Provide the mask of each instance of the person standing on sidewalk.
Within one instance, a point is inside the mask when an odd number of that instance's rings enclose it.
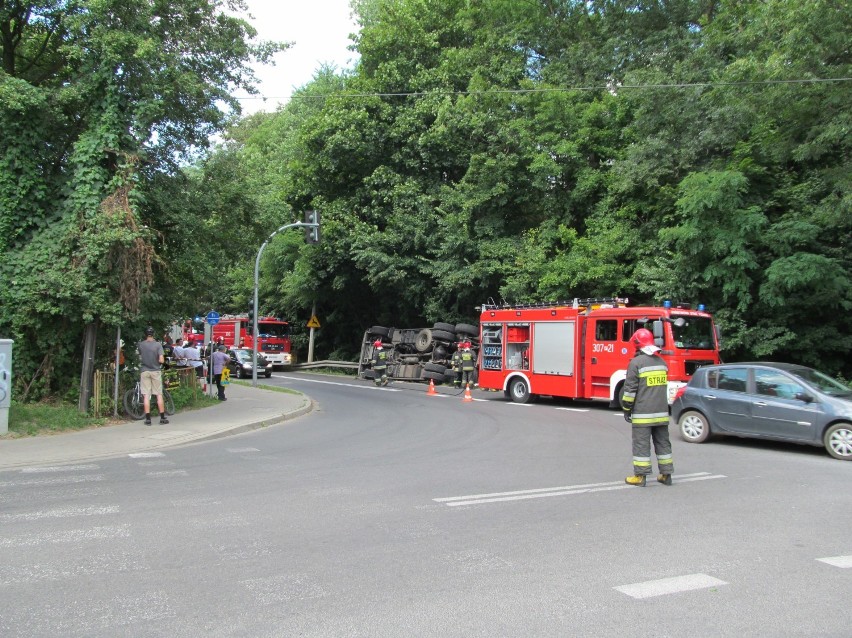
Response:
[[[138,350],[140,355],[141,367],[140,386],[143,399],[145,418],[145,425],[151,425],[150,410],[151,394],[156,395],[160,418],[159,424],[169,424],[166,415],[163,394],[161,368],[165,359],[163,345],[154,339],[154,328],[149,326],[145,331],[146,339],[138,343]]]
[[[669,434],[669,409],[667,397],[668,378],[666,362],[656,353],[661,349],[655,344],[653,334],[648,330],[643,328],[636,331],[631,338],[637,353],[628,365],[622,402],[625,420],[632,424],[632,446],[634,474],[624,479],[628,485],[645,486],[647,477],[651,472],[651,440],[653,442],[660,474],[656,480],[665,485],[671,485],[673,469],[672,450]]]
[[[194,368],[196,375],[199,379],[204,377],[203,368],[203,361],[202,363],[200,352],[192,339],[187,341],[186,345],[183,349],[183,353],[187,364],[188,365]]]
[[[225,345],[219,345],[211,356],[211,361],[212,369],[218,393],[218,399],[221,401],[226,401],[224,387],[222,383],[223,370],[227,367],[230,358],[226,353],[227,349]]]

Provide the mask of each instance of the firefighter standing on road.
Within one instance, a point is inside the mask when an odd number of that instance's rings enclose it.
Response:
[[[665,485],[671,485],[673,472],[672,449],[668,431],[669,417],[667,395],[667,367],[663,359],[656,354],[661,349],[655,345],[653,334],[648,330],[643,328],[636,331],[630,339],[638,351],[628,366],[622,401],[625,419],[632,424],[632,447],[634,474],[625,479],[626,483],[636,486],[645,486],[647,477],[652,471],[651,452],[652,439],[660,473],[656,479]]]
[[[462,377],[462,355],[464,344],[464,342],[458,342],[456,351],[452,354],[451,363],[452,369],[455,374],[454,385],[457,389],[461,387]]]
[[[387,368],[387,352],[383,349],[383,345],[380,339],[377,339],[374,343],[374,348],[372,360],[372,369],[375,373],[374,382],[375,380],[376,385],[387,385],[388,381],[386,374]]]
[[[475,358],[471,348],[471,342],[468,341],[463,344],[463,350],[461,355],[462,385],[469,384],[473,382],[475,367]]]

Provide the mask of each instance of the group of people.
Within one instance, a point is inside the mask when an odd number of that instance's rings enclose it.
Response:
[[[155,330],[150,325],[145,332],[146,338],[138,344],[141,367],[140,386],[143,397],[146,425],[151,425],[150,411],[151,397],[155,395],[160,415],[160,424],[168,424],[169,420],[166,416],[163,395],[162,369],[172,367],[180,368],[193,368],[198,379],[205,377],[204,364],[206,360],[212,367],[213,378],[217,388],[217,398],[221,401],[227,401],[224,388],[230,357],[221,338],[214,348],[210,343],[204,351],[198,347],[201,343],[191,339],[184,340],[180,338],[173,341],[167,335],[161,343],[154,338]]]

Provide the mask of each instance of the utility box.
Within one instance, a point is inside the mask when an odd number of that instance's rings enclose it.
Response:
[[[12,382],[12,352],[13,340],[9,339],[0,339],[0,435],[8,433],[8,417],[11,404]]]

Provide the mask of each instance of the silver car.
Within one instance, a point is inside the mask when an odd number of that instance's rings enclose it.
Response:
[[[685,441],[699,443],[706,441],[710,435],[729,435],[785,441],[824,447],[833,458],[852,461],[852,390],[828,376],[813,369],[795,364],[762,363],[735,363],[700,367],[672,404],[672,414]]]

